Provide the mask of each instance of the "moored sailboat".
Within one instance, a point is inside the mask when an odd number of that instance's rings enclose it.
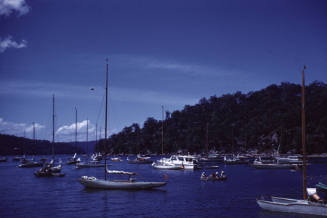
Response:
[[[302,74],[302,142],[303,160],[302,158],[303,164],[303,200],[275,197],[271,197],[271,200],[257,199],[257,204],[263,209],[276,212],[280,212],[295,213],[315,215],[327,216],[327,204],[322,202],[313,202],[311,199],[313,198],[308,198],[308,192],[310,196],[316,195],[316,190],[309,189],[307,188],[306,167],[306,157],[305,134],[305,86],[304,75],[305,65]]]
[[[33,174],[38,177],[44,177],[57,176],[61,177],[66,175],[63,173],[61,173],[62,167],[62,161],[60,160],[58,165],[56,167],[55,164],[55,154],[54,150],[55,136],[55,109],[54,111],[55,105],[55,97],[53,94],[53,103],[52,125],[52,158],[49,163],[43,164],[45,165]]]
[[[104,168],[104,179],[99,179],[95,177],[91,176],[82,176],[78,181],[87,188],[106,189],[117,189],[128,190],[133,189],[137,190],[144,189],[149,189],[163,186],[167,184],[166,182],[148,182],[136,181],[135,179],[131,179],[130,176],[135,175],[135,173],[119,171],[111,171],[107,169],[107,150],[106,146],[107,142],[107,119],[108,113],[107,115],[108,107],[108,60],[107,58],[106,71],[106,95],[105,124],[105,128],[104,151],[104,157],[105,155],[104,163],[105,167]],[[129,179],[124,181],[120,180],[107,180],[107,174],[111,174],[128,175]]]

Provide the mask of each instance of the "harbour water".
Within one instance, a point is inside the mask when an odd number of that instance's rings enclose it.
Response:
[[[219,164],[219,172],[223,169],[228,177],[227,181],[221,182],[208,182],[200,181],[200,175],[204,171],[208,174],[218,170],[199,170],[167,171],[153,169],[151,165],[142,165],[128,164],[125,156],[123,162],[110,162],[111,169],[138,172],[138,180],[155,181],[168,181],[167,185],[156,190],[132,191],[108,190],[87,190],[76,180],[81,176],[85,175],[103,178],[103,168],[76,169],[70,165],[64,165],[62,172],[66,173],[66,177],[40,178],[35,177],[33,173],[37,168],[24,169],[16,167],[19,163],[12,161],[12,157],[8,157],[8,162],[0,163],[0,217],[270,217],[311,217],[304,215],[264,212],[258,207],[255,200],[261,196],[277,196],[293,198],[302,198],[302,171],[286,170],[259,170],[247,165],[229,165]],[[319,163],[308,166],[308,185],[312,187],[319,182],[327,183],[327,163]],[[64,162],[71,156],[59,156]],[[165,174],[169,176],[165,180]]]

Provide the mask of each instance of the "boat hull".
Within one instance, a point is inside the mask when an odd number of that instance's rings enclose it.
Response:
[[[139,190],[150,189],[159,187],[163,186],[167,184],[166,182],[146,182],[126,181],[113,181],[98,179],[94,177],[90,177],[84,176],[79,179],[79,182],[87,188],[98,189],[103,189],[116,190],[114,189],[123,190]]]
[[[276,212],[295,213],[317,215],[327,216],[327,208],[326,204],[315,203],[304,200],[291,199],[283,198],[272,197],[272,201],[264,200],[259,200],[258,198],[257,202],[260,207],[265,210]]]
[[[301,166],[294,164],[253,164],[252,166],[256,168],[257,169],[296,169]]]
[[[78,163],[77,162],[76,167],[77,169],[84,168],[90,168],[103,167],[106,165],[103,164],[86,164],[82,163],[84,164]]]
[[[154,163],[152,164],[153,168],[157,169],[168,170],[179,170],[183,169],[182,167],[173,165],[169,165],[161,164]]]

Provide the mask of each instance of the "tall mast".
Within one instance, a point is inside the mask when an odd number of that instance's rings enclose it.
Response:
[[[35,122],[32,123],[33,127],[33,138],[34,144],[36,140],[35,131]]]
[[[95,143],[97,146],[97,138],[98,140],[97,134],[98,124],[96,122],[96,128],[95,137],[96,143]]]
[[[35,153],[36,145],[36,139],[35,126],[35,122],[33,122],[33,136],[34,146],[33,153]]]
[[[87,119],[87,125],[86,138],[86,154],[88,154],[88,117]]]
[[[164,107],[162,104],[162,145],[161,152],[162,156],[164,153],[163,148],[164,150]]]
[[[206,126],[206,150],[207,156],[209,152],[207,151],[209,150],[208,147],[209,146],[208,143],[208,133],[209,129],[208,131],[209,127],[208,128],[209,124],[207,121]]]
[[[52,157],[54,161],[54,151],[55,135],[55,96],[53,93],[53,106],[52,110],[53,108],[52,113],[53,111],[52,118]]]
[[[304,71],[306,68],[305,64],[302,73],[302,142],[303,160],[303,197],[306,201],[307,197],[307,193],[306,190],[307,184],[307,180],[306,161],[306,144],[305,125],[305,84]]]
[[[105,162],[104,173],[105,177],[104,177],[106,181],[107,177],[106,169],[107,167],[106,163],[107,155],[107,150],[106,146],[107,142],[107,119],[108,103],[108,57],[106,60],[107,64],[106,62],[106,99],[105,116],[105,135],[104,146]]]
[[[75,106],[75,151],[77,151],[77,109]]]

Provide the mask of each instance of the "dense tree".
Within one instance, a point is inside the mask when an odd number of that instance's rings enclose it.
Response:
[[[191,152],[205,152],[206,138],[206,127],[208,123],[208,141],[209,149],[215,149],[234,152],[251,149],[256,149],[260,151],[277,149],[279,145],[281,154],[290,151],[301,152],[301,85],[284,82],[279,85],[271,85],[261,90],[244,94],[237,92],[233,94],[225,94],[220,97],[212,96],[208,98],[201,98],[198,104],[191,106],[186,104],[183,110],[166,113],[164,141],[164,151],[168,153],[183,150]],[[306,94],[307,140],[308,152],[327,152],[327,109],[327,84],[316,81],[306,87]],[[138,153],[147,151],[161,153],[161,134],[162,122],[149,117],[145,122],[142,129],[133,130],[137,124],[125,128],[119,133],[110,137],[107,142],[114,147],[114,152],[119,151]]]

